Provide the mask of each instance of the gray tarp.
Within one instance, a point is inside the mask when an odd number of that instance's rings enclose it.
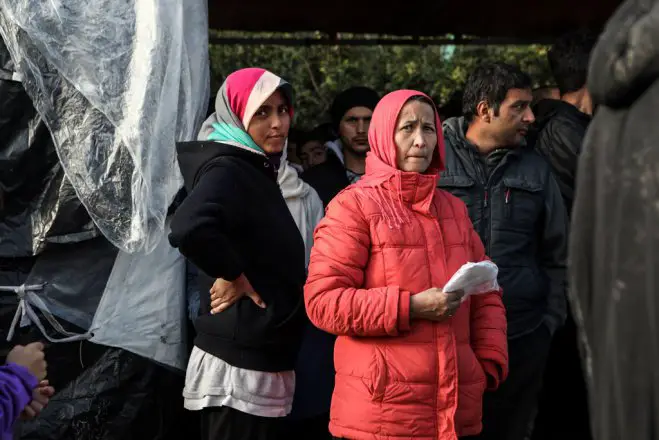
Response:
[[[590,394],[590,410],[594,437],[598,440],[650,440],[659,438],[659,127],[657,116],[659,109],[659,2],[655,0],[628,0],[618,10],[608,24],[591,56],[588,84],[594,103],[599,106],[587,133],[579,165],[570,246],[571,299],[576,320],[581,329]]]
[[[0,184],[5,205],[0,211],[0,257],[37,257],[25,285],[42,287],[27,293],[17,288],[23,314],[22,324],[37,322],[31,309],[39,309],[85,330],[93,330],[95,342],[125,349],[174,368],[184,368],[185,266],[182,257],[167,244],[166,214],[181,185],[175,150],[175,141],[194,139],[207,109],[209,90],[207,11],[205,0],[106,0],[82,1],[0,0],[0,33],[9,52],[0,49],[0,95],[3,99],[0,126],[9,142],[0,144]],[[55,339],[70,340],[73,335],[62,331]],[[92,332],[80,336],[90,339]]]

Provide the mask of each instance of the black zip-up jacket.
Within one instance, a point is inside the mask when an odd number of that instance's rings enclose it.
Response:
[[[472,221],[484,244],[487,255],[499,266],[499,283],[503,289],[503,299],[507,312],[509,339],[530,333],[545,322],[551,333],[564,322],[566,315],[565,281],[566,277],[567,217],[560,192],[547,162],[530,148],[499,149],[482,158],[477,149],[464,138],[467,126],[463,118],[451,118],[443,124],[446,147],[446,169],[442,172],[438,185],[463,200],[467,206]]]
[[[571,212],[574,196],[576,174],[579,156],[582,149],[582,145],[591,117],[570,104],[559,100],[546,99],[539,102],[533,108],[536,119],[529,140],[529,144],[534,147],[538,153],[547,159],[551,166],[560,189],[569,216]]]
[[[188,195],[177,209],[171,223],[170,243],[199,268],[200,300],[200,314],[195,323],[197,334],[194,345],[236,367],[255,370],[275,372],[294,369],[301,339],[305,316],[303,290],[305,279],[305,250],[302,238],[276,182],[273,167],[265,156],[240,148],[215,142],[190,142],[177,145],[179,163]],[[245,275],[267,306],[262,310],[248,298],[243,298],[226,310],[216,315],[210,315],[210,289],[215,279],[236,280],[241,274]]]

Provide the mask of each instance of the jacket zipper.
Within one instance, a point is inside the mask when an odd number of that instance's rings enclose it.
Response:
[[[489,175],[485,184],[485,200],[483,214],[488,216],[487,223],[487,234],[482,234],[483,237],[487,236],[487,243],[484,243],[485,252],[488,257],[491,255],[492,229],[492,219],[491,204],[488,203],[488,198],[491,187],[492,180],[499,170],[504,167],[509,159],[510,153],[505,157],[504,157]],[[509,188],[506,188],[505,201],[506,208],[509,208],[510,192]]]
[[[435,226],[438,236],[441,240],[441,244],[440,248],[444,250],[444,238],[438,218],[438,213],[436,208],[433,204],[432,210],[433,214],[430,220]],[[439,325],[433,324],[435,328],[433,334],[435,347],[438,347],[440,337],[440,332]],[[453,331],[449,332],[450,343],[455,353],[455,359],[457,359],[457,350],[455,338]],[[439,436],[441,428],[443,421],[439,416],[440,412],[438,410],[436,421],[436,431]],[[448,261],[446,253],[442,252],[442,259],[444,266],[444,272],[448,271]],[[440,378],[436,379],[438,384],[436,394],[436,404],[439,404],[440,400],[440,386],[439,388]],[[439,350],[437,350],[437,366],[441,366],[441,355]],[[454,366],[455,370],[455,381],[458,382],[458,367],[456,362]],[[453,327],[452,323],[446,323],[452,331]],[[454,411],[451,417],[455,418],[455,413]],[[445,333],[442,330],[441,333]],[[455,407],[457,410],[457,405]]]

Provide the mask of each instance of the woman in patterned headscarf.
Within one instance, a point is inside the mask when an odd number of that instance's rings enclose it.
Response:
[[[297,223],[303,218],[305,199],[301,199],[299,214],[288,206],[277,179],[291,179],[283,154],[293,112],[291,86],[269,71],[251,68],[238,71],[229,76],[218,93],[214,112],[203,125],[198,141],[178,145],[178,159],[189,195],[174,214],[169,242],[200,269],[199,279],[201,291],[217,290],[225,293],[221,304],[211,303],[210,294],[201,294],[201,314],[194,324],[198,333],[188,367],[184,394],[186,409],[202,411],[202,439],[277,439],[280,421],[291,409],[295,384],[294,368],[305,321],[302,288],[305,278],[305,245]]]

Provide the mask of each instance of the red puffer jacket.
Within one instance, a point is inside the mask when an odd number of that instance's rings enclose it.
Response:
[[[482,428],[482,397],[486,388],[495,389],[507,374],[507,346],[505,312],[499,291],[470,297],[450,319],[440,323],[421,320],[410,321],[410,296],[430,288],[443,286],[464,263],[486,259],[482,243],[473,229],[464,204],[452,195],[436,188],[437,170],[441,165],[441,151],[429,174],[405,173],[394,169],[384,161],[393,161],[391,153],[385,155],[377,138],[378,111],[376,107],[369,136],[372,151],[367,160],[366,181],[348,188],[333,200],[316,231],[305,292],[306,308],[311,321],[321,329],[339,336],[335,348],[336,383],[332,401],[330,430],[334,436],[351,439],[381,439],[450,440],[479,433]],[[378,176],[376,185],[368,185],[369,176]],[[392,219],[405,220],[397,227],[392,227]],[[397,116],[407,97],[392,115]]]

